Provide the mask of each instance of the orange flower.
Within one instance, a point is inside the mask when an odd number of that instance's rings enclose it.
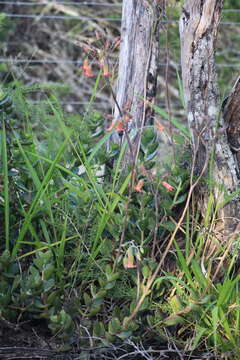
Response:
[[[118,121],[118,122],[115,128],[118,132],[121,132],[125,130],[124,125],[122,121]]]
[[[174,187],[167,183],[168,182],[163,181],[161,184],[166,188],[167,192],[170,192],[174,190]]]
[[[160,133],[164,131],[165,129],[165,127],[158,121],[156,121],[155,124],[155,126]]]
[[[111,75],[110,72],[106,71],[104,71],[103,76],[105,77],[109,77]]]
[[[134,258],[133,249],[131,248],[130,247],[127,251],[127,253],[123,259],[123,265],[125,269],[133,268],[137,268],[137,266],[138,265],[134,264]]]
[[[106,62],[104,57],[100,57],[99,61],[99,65],[102,70],[103,68],[103,76],[105,77],[109,77],[111,75],[109,71],[109,67],[107,62]]]
[[[85,59],[83,63],[83,66],[81,68],[83,71],[83,75],[87,77],[93,77],[94,75],[92,71],[91,65],[89,64],[88,59]]]
[[[144,184],[144,180],[142,179],[141,179],[134,188],[135,191],[139,192],[143,192],[142,188]]]
[[[134,265],[132,260],[129,256],[126,261],[125,263],[124,261],[124,268],[126,269],[133,268],[137,268],[137,265]]]
[[[85,71],[84,74],[85,77],[93,77],[94,75],[92,71]]]
[[[83,71],[87,71],[91,68],[89,63],[88,60],[89,59],[85,59],[83,62],[83,66],[81,67]]]
[[[125,130],[124,125],[122,121],[113,122],[115,121],[113,121],[109,127],[108,127],[106,131],[110,132],[111,131],[114,129],[119,132],[123,132]]]
[[[105,77],[109,77],[110,75],[108,64],[104,64],[103,69],[103,76]]]

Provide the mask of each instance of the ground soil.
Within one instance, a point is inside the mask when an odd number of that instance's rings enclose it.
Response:
[[[171,360],[185,359],[198,360],[207,360],[219,359],[209,354],[187,354],[176,349],[172,348],[171,344],[161,344],[159,347],[154,344],[139,344],[138,349],[125,345],[106,347],[79,348],[77,338],[75,339],[74,344],[68,345],[56,338],[52,336],[44,322],[28,322],[23,324],[17,325],[1,320],[0,321],[0,359],[7,360],[20,360],[27,359],[50,360],[112,360],[116,360],[120,359],[129,360],[139,360],[143,359],[156,360],[162,359]]]
[[[45,360],[52,359],[58,360],[73,359],[72,355],[73,355],[69,348],[64,351],[63,345],[52,336],[44,322],[37,323],[36,321],[32,322],[28,322],[18,325],[10,323],[4,320],[0,320],[0,359],[43,359]]]

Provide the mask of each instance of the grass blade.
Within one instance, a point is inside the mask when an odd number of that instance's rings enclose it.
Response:
[[[8,166],[7,145],[6,138],[6,134],[5,123],[4,120],[2,125],[3,127],[1,135],[1,147],[2,157],[3,173],[3,177],[4,197],[4,217],[5,237],[5,249],[10,249],[10,238],[9,215],[10,217],[9,208],[10,208],[9,201],[9,187]]]
[[[28,230],[31,223],[32,218],[42,197],[43,197],[46,191],[53,172],[57,164],[61,157],[68,142],[69,138],[67,138],[62,144],[54,160],[50,166],[41,184],[40,188],[39,188],[35,197],[33,200],[29,210],[26,216],[21,229],[15,245],[12,251],[12,256],[14,257],[16,256],[22,242]]]

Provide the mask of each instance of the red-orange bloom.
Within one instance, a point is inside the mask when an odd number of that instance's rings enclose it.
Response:
[[[125,130],[124,125],[122,121],[113,122],[115,121],[113,121],[109,127],[108,127],[106,131],[110,132],[111,131],[114,129],[119,132],[123,132]]]
[[[103,67],[103,76],[105,77],[109,77],[110,75],[108,64],[104,64]]]
[[[83,75],[87,77],[91,77],[95,75],[93,74],[91,66],[89,63],[87,59],[85,59],[83,63],[83,66],[81,68],[83,71]]]
[[[135,191],[139,192],[143,192],[142,188],[144,184],[144,180],[142,179],[140,180],[139,180],[137,184],[134,188]]]
[[[108,77],[112,74],[108,71],[104,71],[103,75],[104,77]]]
[[[124,263],[124,268],[126,269],[133,268],[137,268],[137,265],[133,264],[133,259],[129,257],[128,257]]]
[[[93,77],[94,75],[92,71],[85,71],[83,75],[86,77]]]
[[[170,192],[174,190],[174,187],[167,183],[168,182],[163,181],[161,184],[166,188],[167,192]]]
[[[127,252],[127,253],[123,259],[123,265],[125,269],[133,268],[137,268],[137,266],[138,265],[134,264],[134,257],[132,248],[129,248]]]
[[[163,132],[165,129],[163,125],[158,121],[156,121],[155,124],[155,126],[159,132]]]
[[[115,128],[118,132],[121,132],[125,130],[124,125],[122,121],[118,121],[118,122]]]

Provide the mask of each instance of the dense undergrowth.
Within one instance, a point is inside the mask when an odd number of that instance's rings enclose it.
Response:
[[[120,35],[120,21],[93,21],[94,17],[120,19],[121,15],[121,0],[106,1],[100,0],[92,6],[73,6],[74,2],[69,1],[70,5],[65,0],[65,6],[51,6],[39,1],[33,1],[31,5],[16,5],[12,0],[11,5],[7,2],[1,5],[0,30],[0,46],[1,58],[9,60],[0,62],[0,80],[4,82],[11,82],[11,73],[24,84],[41,83],[45,88],[58,87],[59,100],[65,103],[64,109],[69,112],[75,112],[82,111],[91,95],[94,79],[90,77],[84,79],[79,69],[85,56],[82,46],[83,43],[95,44],[97,30],[105,41],[114,42]],[[180,45],[178,23],[183,1],[167,0],[168,9],[164,20],[171,21],[162,27],[160,39],[160,49],[159,84],[157,94],[157,103],[166,109],[167,105],[166,93],[168,92],[171,113],[184,121],[184,114],[177,89],[177,82],[176,69],[180,62]],[[225,0],[222,21],[234,23],[232,24],[222,24],[219,32],[216,57],[220,88],[223,97],[231,88],[238,73],[239,56],[240,20],[240,13],[228,10],[233,9],[238,9],[239,5],[238,0]],[[109,111],[114,104],[109,102],[109,89],[105,87],[103,91],[96,93],[94,108],[103,111]],[[118,48],[108,53],[109,61],[112,65],[111,69],[112,77],[116,79],[118,63]],[[32,16],[36,15],[36,18],[13,18],[4,16],[4,13],[11,14]],[[72,18],[60,19],[44,19],[44,15],[68,16],[72,14]],[[89,17],[88,21],[81,21],[74,15]],[[34,101],[38,101],[40,97],[36,94],[30,95]],[[95,74],[98,70],[94,63],[94,59],[91,58]],[[109,2],[109,6],[100,6],[105,4]],[[74,64],[70,61],[80,62]]]
[[[28,319],[44,319],[51,332],[66,344],[73,343],[76,336],[80,345],[88,346],[118,344],[129,338],[136,342],[155,338],[159,344],[168,342],[190,353],[196,349],[206,349],[212,354],[227,353],[231,359],[239,356],[240,305],[239,300],[239,277],[234,270],[237,254],[229,253],[229,246],[219,241],[217,235],[211,233],[211,228],[216,220],[215,210],[211,194],[204,224],[201,228],[198,224],[198,214],[194,214],[194,202],[186,208],[194,178],[190,179],[190,156],[187,150],[173,160],[172,154],[163,165],[155,161],[158,154],[157,129],[163,131],[160,127],[147,126],[142,135],[140,152],[134,172],[130,165],[123,173],[125,143],[106,146],[113,131],[104,131],[104,117],[91,109],[83,115],[65,115],[54,94],[47,93],[45,102],[35,106],[26,100],[30,91],[41,91],[39,87],[24,87],[15,85],[1,90],[1,174],[0,193],[1,241],[0,272],[0,311],[1,319],[20,324]],[[188,140],[186,131],[176,138],[180,149]],[[214,252],[208,246],[211,242],[215,245]],[[185,216],[181,221],[180,216],[184,210]],[[169,249],[168,243],[173,243],[173,248]]]
[[[191,174],[191,155],[188,148],[189,140],[187,129],[175,119],[171,119],[174,126],[178,127],[178,135],[174,134],[175,150],[162,160],[159,138],[166,130],[161,124],[145,127],[142,135],[140,152],[134,169],[124,163],[124,152],[129,143],[116,144],[110,141],[112,133],[118,129],[106,130],[106,117],[94,110],[93,103],[101,86],[99,75],[93,94],[83,114],[65,112],[60,103],[61,95],[69,96],[69,89],[65,84],[57,86],[49,81],[43,86],[24,86],[20,78],[3,63],[0,67],[3,83],[0,100],[0,322],[22,325],[27,320],[40,319],[63,344],[71,346],[76,343],[90,349],[100,345],[117,346],[129,340],[135,343],[152,344],[158,349],[169,344],[180,353],[190,356],[196,351],[207,353],[209,358],[239,359],[240,316],[239,279],[237,272],[238,245],[230,254],[229,244],[221,241],[221,236],[212,230],[217,219],[216,208],[209,189],[209,202],[205,218],[201,219],[196,210],[191,190],[197,180]],[[176,40],[177,27],[173,26],[168,35],[168,46],[174,45],[174,60],[179,60],[179,50]],[[232,74],[224,70],[220,75],[222,93]],[[169,116],[161,107],[156,107],[156,112],[164,119],[169,120]],[[237,1],[227,1],[226,6],[237,7]],[[4,27],[4,31],[11,37],[12,26]],[[220,52],[218,60],[223,63],[226,55]],[[233,21],[238,21],[239,13],[231,15]],[[36,104],[28,99],[43,99]],[[68,34],[74,35],[74,26]],[[220,44],[224,49],[224,42],[220,38]],[[64,71],[60,75],[67,77]]]

